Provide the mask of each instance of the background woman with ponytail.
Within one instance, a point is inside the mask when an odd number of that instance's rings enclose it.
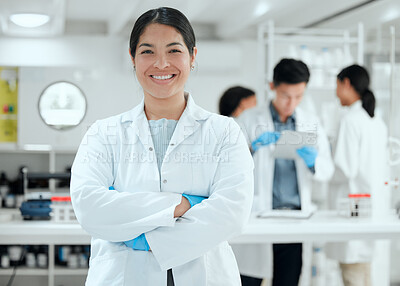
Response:
[[[349,194],[366,193],[371,194],[372,201],[379,191],[383,191],[386,159],[387,129],[382,119],[375,115],[375,98],[369,87],[370,81],[367,69],[357,65],[352,65],[342,70],[337,77],[337,95],[342,106],[349,107],[341,120],[336,145],[334,149],[334,161],[336,168],[335,174],[333,179],[336,187],[330,192],[337,198],[345,197]],[[339,261],[342,272],[343,281],[345,286],[355,285],[359,286],[370,285],[370,266],[373,242],[359,241],[352,241],[344,243],[336,243],[327,245],[327,255]],[[335,199],[330,201],[335,204]]]

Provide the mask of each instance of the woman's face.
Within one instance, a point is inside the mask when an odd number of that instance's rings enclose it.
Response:
[[[184,96],[184,86],[190,74],[190,69],[194,62],[197,51],[195,47],[192,56],[191,56],[181,34],[174,28],[170,26],[154,23],[146,27],[139,39],[133,64],[135,65],[137,77],[144,91],[145,96],[150,96],[159,99],[164,99],[176,96]]]
[[[346,106],[349,105],[347,101],[348,101],[347,98],[346,93],[347,95],[346,88],[347,88],[346,83],[345,81],[340,81],[342,80],[337,79],[337,83],[336,94],[338,98],[339,99],[342,106]]]

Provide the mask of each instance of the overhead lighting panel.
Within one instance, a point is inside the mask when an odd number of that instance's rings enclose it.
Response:
[[[50,19],[51,18],[47,15],[43,14],[23,13],[18,13],[20,14],[14,14],[10,15],[10,21],[19,26],[26,28],[34,28],[39,27],[47,23]]]

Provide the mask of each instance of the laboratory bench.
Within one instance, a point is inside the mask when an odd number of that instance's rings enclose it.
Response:
[[[400,221],[394,213],[378,221],[366,218],[349,218],[339,217],[335,211],[318,211],[308,219],[278,218],[258,218],[253,215],[241,235],[231,240],[230,244],[238,244],[249,243],[256,244],[268,242],[322,242],[345,241],[352,239],[384,240],[400,239]],[[48,277],[48,286],[54,286],[56,275],[87,275],[87,269],[72,269],[55,265],[55,245],[85,245],[90,244],[90,235],[83,230],[78,223],[58,223],[51,221],[25,221],[20,218],[9,221],[0,221],[0,245],[48,245],[48,267],[44,269],[28,268],[24,266],[18,267],[17,275],[34,276],[42,275]],[[13,268],[0,269],[0,276],[12,275]],[[0,214],[4,213],[4,209],[0,209]]]
[[[394,212],[386,217],[379,220],[375,220],[370,218],[346,218],[338,216],[335,211],[318,211],[308,219],[280,218],[258,218],[254,216],[251,217],[248,224],[244,229],[243,233],[230,241],[233,244],[254,243],[277,242],[294,242],[317,241],[327,242],[340,241],[345,241],[351,239],[366,239],[370,240],[381,239],[400,239],[400,220]],[[90,244],[90,235],[84,231],[78,223],[58,223],[51,221],[28,221],[19,219],[10,221],[0,221],[0,244],[68,244],[75,245]]]
[[[315,241],[322,242],[331,242],[346,241],[352,239],[374,240],[385,239],[400,239],[400,220],[394,211],[383,218],[378,219],[355,217],[342,217],[338,215],[336,211],[318,211],[307,219],[279,218],[263,218],[251,217],[249,222],[241,235],[231,240],[231,244],[252,243],[279,242],[283,243]]]

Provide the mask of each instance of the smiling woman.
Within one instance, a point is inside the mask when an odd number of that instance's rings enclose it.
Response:
[[[144,91],[145,99],[146,113],[149,119],[159,120],[163,114],[173,119],[178,120],[185,106],[184,90],[184,86],[190,74],[190,67],[193,65],[197,51],[196,47],[193,47],[190,53],[182,36],[174,27],[155,23],[147,26],[144,30],[138,42],[137,49],[131,49],[131,54],[137,77]],[[175,106],[171,110],[170,106]],[[147,102],[151,103],[146,105]],[[132,51],[135,51],[133,55]]]
[[[193,285],[240,285],[240,278],[233,252],[227,241],[241,231],[249,216],[253,192],[253,162],[246,142],[238,126],[233,119],[208,112],[196,105],[191,95],[183,90],[197,55],[194,32],[187,18],[178,10],[164,7],[148,11],[138,18],[132,30],[129,50],[138,80],[143,89],[143,101],[131,111],[95,122],[88,131],[80,146],[72,168],[71,187],[71,197],[77,219],[85,230],[93,236],[90,266],[86,285],[166,285],[170,286]]]

